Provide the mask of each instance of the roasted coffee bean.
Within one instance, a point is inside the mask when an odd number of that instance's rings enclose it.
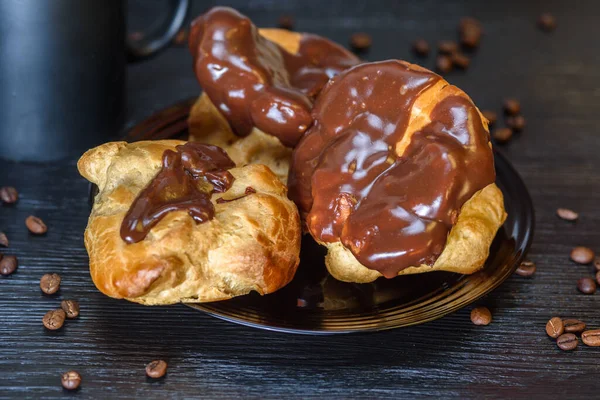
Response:
[[[18,261],[16,257],[11,255],[5,256],[2,257],[0,254],[0,274],[7,276],[15,272],[18,266]]]
[[[574,221],[578,219],[579,215],[578,213],[572,210],[564,208],[558,208],[557,210],[557,214],[561,219],[569,221]]]
[[[293,30],[294,26],[294,22],[295,22],[293,17],[289,15],[283,15],[279,17],[278,24],[279,28],[289,30]]]
[[[7,247],[9,246],[9,242],[7,237],[5,233],[1,232],[0,233],[0,246]]]
[[[167,363],[163,360],[155,360],[146,365],[146,372],[147,376],[156,379],[163,377],[166,373],[167,369]]]
[[[372,40],[370,35],[366,33],[362,32],[358,32],[353,34],[350,39],[350,43],[352,48],[356,51],[360,52],[368,50],[372,44]]]
[[[521,276],[528,277],[533,276],[536,271],[536,266],[534,262],[527,260],[526,260],[522,262],[521,263],[515,272],[516,272],[516,274]]]
[[[599,270],[596,274],[596,281],[599,286],[600,284],[600,272]]]
[[[30,232],[37,235],[41,235],[46,233],[47,231],[47,227],[43,221],[39,218],[35,216],[30,216],[26,219],[25,223]]]
[[[589,264],[594,260],[595,256],[594,252],[590,248],[579,246],[574,248],[571,252],[570,257],[574,262],[581,264]]]
[[[490,126],[495,124],[497,120],[497,113],[493,111],[487,110],[483,110],[485,111],[482,111],[483,116],[488,120]]]
[[[428,42],[424,39],[417,39],[413,44],[413,51],[418,55],[424,57],[428,55],[430,51],[430,47]]]
[[[438,49],[439,53],[444,54],[450,55],[456,53],[458,50],[458,46],[456,42],[448,40],[443,40],[445,41],[440,41],[438,44]]]
[[[492,135],[494,139],[495,139],[497,143],[502,144],[507,143],[512,137],[513,133],[511,129],[509,128],[498,128],[493,131]]]
[[[506,124],[515,131],[519,132],[523,130],[526,124],[525,118],[524,117],[520,115],[515,115],[517,116],[508,117],[506,120]]]
[[[478,325],[488,325],[492,321],[492,317],[491,313],[487,307],[477,307],[472,310],[470,317],[473,324]]]
[[[586,325],[585,323],[576,319],[565,319],[564,321],[563,319],[564,331],[567,333],[577,333],[581,332],[585,329]]]
[[[183,46],[187,44],[188,38],[188,31],[185,29],[181,29],[176,35],[173,39],[173,44],[177,46]]]
[[[600,329],[595,329],[597,330],[590,330],[583,332],[581,336],[583,343],[587,345],[588,346],[596,347],[600,346]]]
[[[52,310],[47,312],[43,318],[43,323],[46,328],[50,330],[56,330],[60,329],[63,325],[66,317],[66,313],[61,309]]]
[[[596,290],[597,287],[595,282],[594,279],[587,277],[583,277],[585,278],[580,278],[577,283],[577,287],[580,292],[586,294],[593,294]]]
[[[7,204],[11,204],[15,203],[18,199],[19,198],[17,190],[13,187],[7,187],[1,187],[0,190],[0,200]]]
[[[453,53],[451,57],[453,65],[461,69],[467,69],[470,64],[470,58],[460,53]]]
[[[565,333],[558,337],[556,342],[558,347],[562,350],[567,351],[574,350],[578,345],[578,340],[576,336],[572,333]]]
[[[438,55],[436,59],[436,67],[437,71],[443,73],[447,73],[451,71],[452,69],[452,61],[450,57],[443,55]]]
[[[539,16],[538,21],[538,25],[542,30],[547,31],[553,31],[556,27],[556,22],[555,18],[552,14],[548,13],[544,13]]]
[[[504,104],[504,108],[505,112],[509,115],[517,115],[519,114],[521,109],[519,100],[514,99],[510,98],[505,100]]]
[[[564,325],[562,320],[558,317],[553,317],[547,322],[546,327],[546,332],[549,336],[553,338],[557,338],[564,333]]]
[[[80,308],[79,304],[77,301],[73,300],[64,300],[62,301],[61,302],[61,308],[65,311],[66,315],[67,318],[72,319],[76,318],[79,316]]]
[[[61,376],[61,383],[64,388],[68,390],[74,390],[78,388],[80,386],[81,382],[81,377],[79,373],[75,371],[68,371]]]
[[[57,292],[60,288],[61,278],[58,274],[53,273],[51,274],[47,274],[43,275],[40,281],[40,287],[42,291],[47,294],[53,294]]]
[[[594,265],[597,271],[600,271],[600,257],[599,257],[594,260]]]
[[[483,33],[481,23],[477,20],[471,17],[466,17],[461,19],[459,26],[459,31],[462,45],[471,48],[477,47],[479,45],[481,37]]]

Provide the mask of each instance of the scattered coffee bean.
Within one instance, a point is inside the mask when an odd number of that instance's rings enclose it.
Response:
[[[583,332],[581,336],[583,343],[587,345],[588,346],[596,347],[600,346],[600,329],[595,329],[597,330],[590,330]]]
[[[18,261],[16,257],[11,255],[2,257],[0,256],[0,274],[6,276],[10,275],[15,272],[18,266]]]
[[[173,44],[177,46],[184,46],[187,44],[188,38],[188,31],[185,29],[181,29],[176,35],[173,39]]]
[[[483,32],[480,22],[474,18],[470,17],[466,17],[461,19],[459,26],[459,30],[461,41],[463,45],[470,48],[474,48],[478,46]]]
[[[492,321],[492,317],[491,313],[487,307],[477,307],[472,310],[470,317],[473,324],[478,325],[488,325]]]
[[[496,142],[501,144],[506,143],[512,138],[513,133],[511,129],[509,128],[498,128],[493,131],[492,135]]]
[[[283,15],[279,17],[278,24],[279,28],[289,30],[293,30],[294,26],[294,22],[295,22],[293,17],[289,15]]]
[[[436,59],[436,70],[442,73],[447,73],[451,71],[452,69],[452,61],[450,57],[443,55],[438,55]]]
[[[544,13],[539,16],[538,21],[538,26],[543,30],[549,32],[549,31],[553,31],[556,27],[556,22],[555,18],[552,14],[548,13]]]
[[[440,41],[438,44],[438,49],[439,53],[444,54],[450,55],[456,53],[458,50],[458,46],[456,42],[448,40],[443,40],[445,41]]]
[[[595,256],[594,252],[590,248],[579,246],[574,248],[571,252],[570,256],[573,261],[580,264],[589,264],[594,260]]]
[[[596,274],[596,281],[599,286],[600,284],[600,272],[599,270]]]
[[[25,223],[30,232],[37,235],[41,235],[46,233],[47,231],[47,227],[43,221],[39,218],[35,216],[30,215],[26,220]]]
[[[72,319],[76,318],[79,316],[80,308],[79,304],[77,301],[73,300],[65,300],[61,301],[61,307],[64,312],[65,310],[66,316],[67,318]]]
[[[495,124],[497,120],[497,113],[493,111],[487,110],[483,110],[485,111],[482,111],[483,116],[488,120],[490,126]]]
[[[0,200],[7,204],[11,204],[15,203],[18,199],[18,194],[17,190],[13,187],[7,187],[1,187],[0,190]]]
[[[417,39],[413,44],[413,51],[418,55],[424,57],[428,55],[430,50],[430,48],[429,44],[426,40],[422,39]]]
[[[599,257],[594,260],[594,265],[597,271],[600,271],[600,257]]]
[[[46,294],[53,294],[58,291],[60,287],[61,279],[60,275],[54,273],[52,274],[47,274],[43,275],[40,281],[40,287],[42,291]]]
[[[564,333],[564,325],[562,320],[558,317],[553,317],[547,322],[546,327],[546,332],[549,336],[553,338],[557,338]]]
[[[368,50],[372,44],[372,40],[370,35],[366,33],[362,32],[357,32],[359,33],[354,33],[351,37],[350,43],[352,48],[356,51],[362,52]]]
[[[533,261],[526,260],[522,262],[521,263],[515,272],[519,275],[521,276],[528,277],[533,276],[536,271],[536,265]]]
[[[574,221],[578,219],[579,215],[578,213],[572,210],[564,208],[558,208],[557,210],[557,214],[561,219],[569,221]]]
[[[519,132],[523,130],[526,124],[525,118],[524,117],[520,115],[515,115],[517,116],[508,117],[506,120],[506,124],[515,131]]]
[[[576,319],[565,319],[563,322],[564,327],[564,331],[568,333],[577,333],[581,332],[585,329],[586,325],[585,323]]]
[[[81,377],[79,373],[75,371],[68,371],[61,376],[61,383],[64,388],[68,390],[74,390],[78,388],[80,386],[81,382]]]
[[[585,278],[580,278],[577,283],[577,287],[580,292],[586,294],[593,294],[596,290],[597,286],[595,281],[594,280],[594,279],[587,277],[583,277]]]
[[[50,330],[56,330],[60,329],[63,325],[66,317],[66,313],[61,309],[52,310],[47,312],[43,318],[43,323],[46,328]]]
[[[562,350],[567,351],[574,350],[578,345],[578,340],[576,336],[572,333],[565,333],[558,337],[556,342],[558,347]]]
[[[452,61],[453,65],[461,69],[467,69],[470,64],[470,58],[460,53],[453,53],[451,59],[452,57]]]
[[[505,112],[509,115],[517,115],[519,114],[521,109],[519,100],[513,99],[506,99],[504,103],[504,108]]]
[[[7,237],[5,233],[1,232],[0,233],[0,246],[7,247],[9,246],[9,242]]]
[[[147,376],[156,379],[160,378],[164,376],[167,370],[167,363],[163,360],[155,360],[146,365],[146,372]]]

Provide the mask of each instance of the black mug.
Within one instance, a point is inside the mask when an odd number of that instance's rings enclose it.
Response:
[[[126,62],[140,60],[153,54],[167,45],[183,24],[189,5],[187,0],[169,0],[170,14],[160,33],[146,36],[135,42],[126,39],[125,19],[126,4],[124,0],[0,0],[0,158],[22,161],[48,161],[69,157],[111,138],[121,129],[124,121]]]

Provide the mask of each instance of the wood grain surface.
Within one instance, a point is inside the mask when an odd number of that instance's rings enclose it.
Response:
[[[10,247],[1,252],[19,256],[19,271],[0,280],[0,398],[248,398],[459,397],[598,398],[600,350],[580,344],[576,351],[563,353],[545,333],[546,320],[555,315],[582,319],[591,327],[600,328],[600,292],[586,296],[576,291],[577,278],[592,275],[593,267],[576,265],[569,260],[570,249],[577,245],[589,246],[600,252],[600,129],[598,125],[600,102],[599,1],[529,1],[361,1],[357,0],[309,1],[237,0],[226,3],[239,8],[261,26],[274,26],[281,14],[294,14],[298,30],[315,32],[345,44],[354,31],[371,33],[374,43],[366,59],[402,58],[433,68],[434,56],[419,61],[409,50],[412,40],[422,37],[433,43],[443,39],[454,39],[459,18],[468,14],[481,19],[486,33],[468,71],[449,73],[446,79],[464,89],[482,109],[501,111],[502,100],[508,96],[520,99],[528,127],[501,149],[521,174],[529,188],[536,207],[536,233],[529,257],[539,266],[533,278],[514,276],[477,304],[489,306],[494,320],[488,327],[474,326],[469,319],[470,308],[422,326],[371,334],[324,337],[299,336],[268,332],[226,323],[180,305],[152,308],[107,298],[96,290],[90,279],[82,235],[89,214],[87,182],[78,176],[74,159],[52,164],[26,164],[0,161],[0,185],[15,185],[22,196],[15,206],[0,206],[0,230],[9,235]],[[128,127],[178,100],[199,94],[186,47],[173,47],[151,60],[130,66],[128,81]],[[58,307],[61,299],[79,299],[82,315],[57,332],[45,331],[41,321],[46,311]],[[144,26],[164,7],[162,3],[131,1],[131,26]],[[50,271],[63,275],[61,291],[51,297],[39,291],[39,278]],[[72,368],[82,373],[82,387],[74,394],[62,390],[59,374]],[[153,382],[144,375],[145,364],[160,357],[169,362],[166,378]],[[41,217],[50,228],[44,237],[29,235],[24,222],[30,213]],[[545,34],[535,26],[539,13],[550,10],[557,18],[557,31]],[[580,220],[574,224],[558,219],[554,213],[559,206],[580,211]],[[192,15],[196,15],[217,2],[204,0],[193,3]]]

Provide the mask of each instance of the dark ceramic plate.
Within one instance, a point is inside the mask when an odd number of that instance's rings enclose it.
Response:
[[[498,185],[504,194],[508,218],[494,240],[489,257],[484,268],[475,274],[467,275],[439,272],[400,277],[390,280],[380,279],[370,284],[352,284],[340,282],[329,276],[324,265],[325,250],[308,236],[303,238],[300,266],[294,280],[284,288],[273,294],[262,296],[255,293],[225,301],[200,304],[189,304],[189,306],[224,320],[264,329],[301,334],[331,334],[382,330],[419,324],[436,319],[453,312],[473,302],[498,286],[514,272],[528,249],[532,239],[534,226],[534,210],[528,191],[520,177],[504,156],[496,151],[495,156]],[[185,138],[187,134],[187,117],[194,98],[177,104],[156,114],[135,127],[128,135],[129,140]]]

